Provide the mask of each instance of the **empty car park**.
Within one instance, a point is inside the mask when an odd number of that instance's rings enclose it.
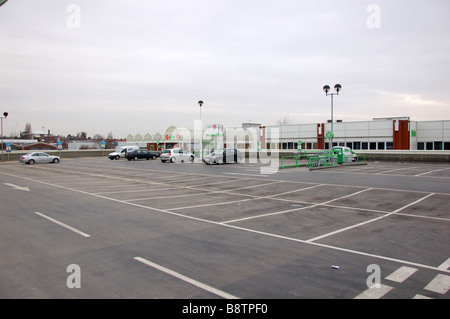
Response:
[[[301,168],[279,170],[273,174],[265,174],[260,164],[244,162],[239,165],[207,165],[192,163],[181,165],[167,165],[157,161],[134,162],[110,161],[104,158],[63,160],[59,165],[24,166],[17,163],[0,163],[0,199],[2,203],[0,218],[0,247],[3,256],[0,262],[0,280],[6,289],[0,291],[2,298],[233,298],[266,299],[330,298],[339,299],[368,298],[424,298],[449,299],[450,257],[449,239],[450,219],[447,207],[450,197],[450,166],[446,164],[372,162],[365,166],[350,166],[314,171]],[[67,287],[69,265],[79,265],[81,288],[71,289]]]

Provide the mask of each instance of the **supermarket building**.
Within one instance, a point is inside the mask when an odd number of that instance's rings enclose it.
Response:
[[[336,146],[346,146],[356,150],[450,150],[450,120],[432,121],[411,121],[409,117],[399,117],[395,118],[376,118],[371,121],[349,122],[336,121],[333,125],[333,130],[334,136],[332,140],[327,138],[326,133],[331,131],[331,122],[305,125],[294,125],[278,126],[280,130],[280,149],[297,149],[296,142],[301,141],[304,149],[329,149],[331,145]],[[268,149],[271,140],[265,138],[265,132],[268,127],[261,127],[261,140],[264,141]],[[275,148],[271,143],[270,148]]]
[[[165,133],[128,135],[127,141],[120,144],[135,144],[149,149],[160,150],[176,147],[181,147],[188,150],[198,150],[200,142],[207,151],[214,148],[233,147],[243,150],[269,150],[328,149],[332,146],[347,146],[356,151],[363,150],[377,151],[394,150],[450,151],[450,120],[422,121],[413,121],[408,117],[392,117],[390,118],[375,118],[371,121],[344,122],[339,120],[333,123],[333,130],[331,121],[324,123],[277,125],[262,125],[258,123],[243,123],[241,127],[225,127],[220,124],[210,124],[205,127],[197,125],[194,130],[185,128],[169,127]],[[329,131],[334,134],[331,138]]]

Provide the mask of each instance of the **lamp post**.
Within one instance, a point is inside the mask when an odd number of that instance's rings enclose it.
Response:
[[[201,100],[199,100],[198,103],[200,107],[200,120],[202,120],[202,112],[201,109],[202,111],[202,106],[204,102]]]
[[[336,91],[336,93],[328,93],[330,90],[330,86],[326,85],[323,88],[323,90],[326,94],[326,96],[331,95],[331,134],[330,145],[330,149],[332,149],[333,143],[333,139],[334,135],[333,126],[334,119],[333,118],[333,97],[334,95],[338,95],[340,90],[342,89],[342,86],[340,84],[336,84],[334,87],[334,88]]]
[[[3,148],[4,150],[3,145],[3,118],[5,118],[6,119],[8,115],[8,112],[4,112],[2,117],[0,117],[0,119],[1,125],[0,123],[1,129],[1,161],[3,161],[4,160],[3,155]]]
[[[202,138],[203,132],[202,115],[202,106],[204,102],[201,100],[199,100],[198,103],[200,107],[200,126],[201,124],[200,131],[201,129],[200,136],[200,158],[202,162],[203,156],[203,151]]]

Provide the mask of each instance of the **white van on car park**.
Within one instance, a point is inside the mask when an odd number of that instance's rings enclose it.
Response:
[[[140,149],[138,146],[122,146],[124,147],[120,147],[115,151],[109,154],[108,153],[108,158],[110,158],[112,160],[116,159],[117,160],[121,158],[124,158],[126,153],[129,152]]]

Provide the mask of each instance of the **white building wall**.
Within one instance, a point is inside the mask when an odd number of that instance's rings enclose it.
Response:
[[[388,120],[382,121],[380,120],[371,122],[370,121],[360,122],[344,122],[334,123],[333,127],[334,135],[335,136],[334,140],[350,141],[355,140],[373,141],[386,140],[392,140],[393,136],[393,125],[392,120]],[[331,131],[331,123],[325,123],[325,132]]]
[[[446,140],[450,142],[450,121],[428,121],[424,122],[417,122],[417,142],[438,141],[442,141]]]
[[[417,127],[416,132],[416,146],[418,150],[450,150],[450,120],[444,120],[442,121],[425,121],[416,123]]]

